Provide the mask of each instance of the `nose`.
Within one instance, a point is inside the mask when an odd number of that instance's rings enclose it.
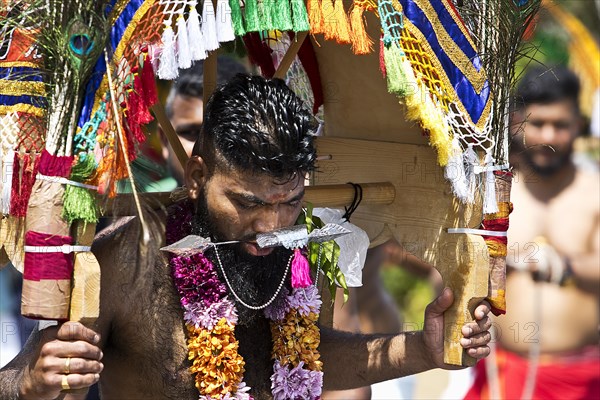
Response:
[[[284,226],[283,216],[280,209],[278,205],[263,207],[256,215],[253,221],[253,229],[255,233],[259,233],[270,232],[274,230],[278,229]]]
[[[548,144],[552,143],[554,140],[556,136],[556,127],[551,123],[545,123],[541,128],[541,135],[543,143]]]

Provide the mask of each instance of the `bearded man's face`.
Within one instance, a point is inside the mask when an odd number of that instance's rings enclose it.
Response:
[[[263,304],[275,295],[278,286],[286,274],[286,269],[292,254],[289,250],[282,248],[260,249],[254,239],[257,234],[293,225],[301,211],[304,189],[303,179],[299,177],[285,182],[279,182],[267,175],[246,174],[234,171],[222,172],[217,169],[205,181],[198,181],[197,191],[195,196],[196,212],[195,235],[210,236],[213,242],[240,240],[239,244],[218,246],[216,250],[233,289],[246,303],[255,306]],[[212,249],[207,254],[217,261]],[[251,315],[246,315],[241,321],[251,319]],[[245,314],[239,306],[238,310]]]

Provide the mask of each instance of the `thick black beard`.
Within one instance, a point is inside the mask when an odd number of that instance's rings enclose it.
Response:
[[[523,152],[524,160],[527,164],[534,172],[540,176],[545,177],[550,177],[554,175],[565,167],[569,163],[571,155],[571,152],[567,152],[560,155],[553,163],[546,166],[540,166],[534,162],[532,154],[528,152]]]
[[[218,251],[223,268],[231,285],[228,289],[233,291],[246,303],[253,306],[260,306],[270,300],[275,294],[279,285],[286,274],[286,268],[292,252],[283,248],[277,248],[270,254],[266,256],[253,256],[245,252],[239,244],[220,246],[216,249],[206,250],[206,256],[210,258],[214,265],[220,280],[225,283],[224,277],[217,258],[215,252]],[[224,241],[224,237],[213,218],[209,214],[206,203],[206,197],[202,194],[197,203],[197,208],[191,234],[199,235],[203,237],[210,237],[213,242]],[[229,299],[235,301],[238,314],[238,325],[252,325],[263,316],[263,310],[253,310],[246,307],[237,300],[232,294]]]

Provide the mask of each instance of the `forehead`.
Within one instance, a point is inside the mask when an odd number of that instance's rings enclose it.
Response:
[[[171,108],[172,106],[173,119],[176,119],[178,123],[186,124],[191,123],[202,123],[203,119],[203,103],[202,99],[188,96],[176,95],[173,100]]]
[[[529,119],[557,120],[574,119],[577,115],[576,107],[571,100],[565,100],[546,104],[537,103],[528,105],[525,110],[525,116]]]
[[[224,195],[239,194],[251,194],[264,201],[270,203],[274,203],[288,200],[303,192],[304,188],[304,177],[299,174],[288,180],[282,180],[274,177],[268,174],[246,172],[233,169],[215,168],[211,178],[207,184],[217,191]]]

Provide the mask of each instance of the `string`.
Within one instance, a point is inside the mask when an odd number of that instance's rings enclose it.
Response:
[[[351,216],[356,210],[360,204],[362,200],[363,196],[363,191],[361,185],[356,183],[348,182],[348,184],[352,185],[354,189],[354,196],[352,202],[349,207],[344,207],[345,211],[344,216],[343,214],[342,218],[349,222]]]

